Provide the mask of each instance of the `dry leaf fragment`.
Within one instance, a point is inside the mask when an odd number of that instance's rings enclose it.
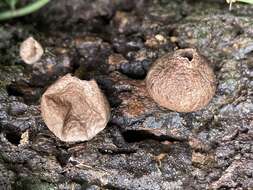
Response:
[[[29,130],[26,130],[23,134],[22,132],[20,143],[20,145],[25,145],[29,143]]]

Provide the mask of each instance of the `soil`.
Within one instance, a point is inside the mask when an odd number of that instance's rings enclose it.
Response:
[[[34,14],[2,23],[0,27],[0,179],[0,189],[7,190],[11,189],[40,190],[56,189],[65,190],[82,190],[127,189],[131,190],[212,189],[253,189],[253,40],[253,6],[235,3],[232,11],[228,11],[228,5],[223,0],[194,1],[168,0],[141,1],[123,0],[54,0]],[[93,139],[87,142],[73,143],[63,143],[50,132],[43,122],[40,112],[40,99],[43,92],[59,77],[69,73],[86,80],[95,79],[109,100],[112,110],[112,117],[107,127]],[[146,90],[144,80],[150,66],[156,59],[173,50],[188,47],[197,48],[209,61],[214,70],[217,80],[217,89],[214,97],[207,107],[199,111],[190,113],[178,113],[159,107],[149,96]],[[45,52],[41,60],[32,66],[24,63],[19,56],[19,44],[29,36],[33,36],[44,48]]]

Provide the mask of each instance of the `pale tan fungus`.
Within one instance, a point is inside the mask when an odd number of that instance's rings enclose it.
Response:
[[[215,93],[216,87],[215,76],[213,72],[206,59],[202,56],[194,49],[189,48],[185,49],[178,50],[173,53],[167,54],[157,60],[150,69],[147,75],[146,79],[146,83],[147,89],[151,97],[161,106],[177,112],[191,112],[199,110],[205,107],[211,100]]]
[[[22,42],[20,48],[20,56],[25,63],[29,64],[33,64],[38,61],[39,61],[42,56],[44,52],[43,48],[42,47],[33,37],[29,37],[29,38]]]
[[[68,74],[61,78],[48,88],[42,97],[41,102],[41,108],[42,116],[47,126],[57,137],[63,141],[71,142],[82,141],[86,141],[92,139],[94,136],[105,128],[109,120],[110,116],[110,108],[109,104],[107,100],[99,88],[97,84],[94,80],[88,81],[81,80]]]

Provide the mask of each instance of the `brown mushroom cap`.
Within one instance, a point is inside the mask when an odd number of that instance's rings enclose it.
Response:
[[[196,111],[206,106],[209,102],[215,93],[216,86],[215,83],[215,76],[212,69],[209,66],[206,59],[199,54],[195,49],[189,49],[184,49],[178,50],[171,54],[172,53],[167,54],[156,61],[150,69],[147,76],[146,81],[147,90],[152,98],[161,106],[175,111],[182,112],[191,112]]]
[[[48,88],[42,97],[41,102],[41,108],[42,116],[48,128],[59,138],[63,141],[84,141],[89,140],[102,130],[104,129],[108,122],[110,117],[110,108],[108,103],[105,97],[102,93],[97,84],[94,80],[88,81],[83,81],[75,77],[72,77],[69,73],[67,75],[61,78]]]

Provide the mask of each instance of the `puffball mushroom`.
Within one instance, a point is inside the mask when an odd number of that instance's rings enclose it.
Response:
[[[209,65],[206,59],[198,53],[196,49],[187,48],[175,51],[174,53],[170,53],[165,55],[154,62],[149,71],[146,78],[146,84],[148,92],[153,99],[161,106],[177,112],[191,112],[199,110],[206,106],[214,95],[216,90],[215,77],[213,71]]]
[[[84,81],[72,76],[68,74],[61,78],[48,88],[42,97],[41,102],[41,108],[42,116],[48,128],[60,139],[67,142],[86,141],[92,139],[94,136],[105,128],[109,120],[110,116],[110,109],[109,104],[107,100],[99,88],[97,84],[94,80],[88,81]]]
[[[32,64],[40,60],[40,59],[44,52],[42,46],[32,37],[30,37],[26,39],[26,40],[21,43],[20,50],[20,55],[23,61],[28,64]]]

